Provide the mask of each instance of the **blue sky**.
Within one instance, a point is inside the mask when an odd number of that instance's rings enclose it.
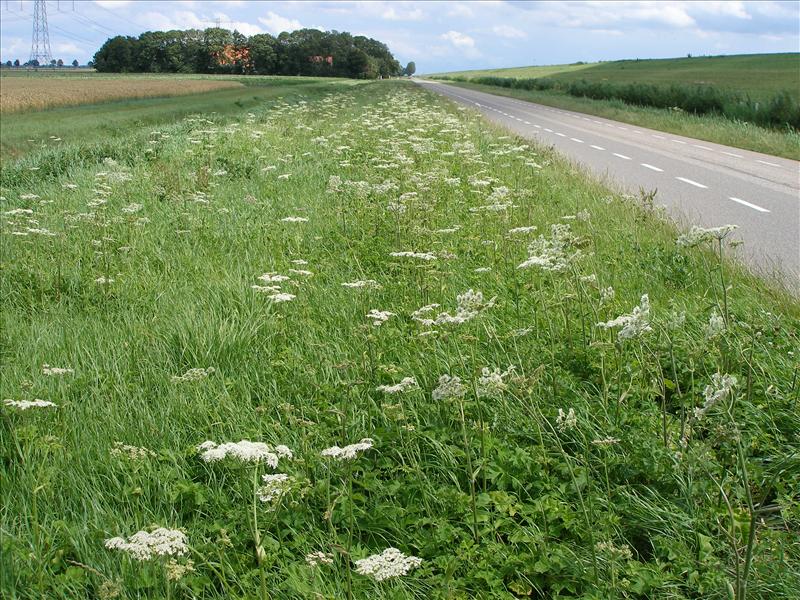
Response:
[[[108,37],[119,34],[135,35],[148,30],[199,28],[211,27],[218,18],[224,27],[235,28],[247,35],[263,32],[275,33],[305,27],[348,31],[385,41],[400,62],[416,61],[418,73],[481,68],[636,58],[651,58],[709,54],[796,52],[800,50],[800,2],[765,1],[747,2],[734,1],[682,2],[651,1],[453,2],[320,2],[212,1],[151,1],[79,0],[69,0],[49,0],[48,7],[51,47],[55,58],[85,63]],[[33,1],[0,0],[0,55],[3,61],[18,58],[24,62],[30,54]]]

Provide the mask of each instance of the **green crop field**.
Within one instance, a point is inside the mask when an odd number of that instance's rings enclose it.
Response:
[[[737,267],[731,226],[681,233],[647,199],[620,196],[547,149],[508,135],[471,112],[406,81],[299,83],[277,80],[242,107],[235,104],[228,90],[178,99],[200,112],[188,115],[155,99],[137,101],[160,115],[157,127],[127,119],[107,141],[78,135],[3,160],[0,172],[0,597],[11,599],[509,599],[786,599],[800,596],[799,301],[784,290]],[[3,122],[3,130],[26,126],[22,116]]]
[[[440,75],[463,76],[469,78],[485,76],[528,78],[548,77],[560,81],[567,81],[584,79],[588,81],[607,81],[617,83],[636,83],[698,85],[712,85],[720,88],[749,94],[754,99],[770,97],[776,93],[786,90],[796,98],[800,98],[800,53],[786,53],[662,59],[626,60],[576,65],[561,65],[468,71],[436,74]]]

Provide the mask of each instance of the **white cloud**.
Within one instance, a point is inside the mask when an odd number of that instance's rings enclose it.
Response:
[[[423,17],[423,12],[420,8],[416,8],[406,11],[397,11],[394,6],[390,5],[385,8],[381,14],[382,18],[387,20],[402,21],[406,20],[411,21],[420,21]]]
[[[56,58],[63,58],[66,62],[67,58],[66,54],[67,55],[72,56],[73,55],[82,54],[85,50],[73,43],[57,43],[53,46],[54,56]]]
[[[452,3],[447,13],[447,16],[454,17],[459,17],[470,18],[474,16],[472,9],[466,4],[460,3]]]
[[[441,39],[448,41],[456,47],[464,49],[475,48],[475,42],[473,38],[461,32],[451,30],[446,33],[441,35]]]
[[[283,17],[269,10],[266,17],[261,17],[258,19],[267,29],[270,33],[277,34],[285,31],[290,32],[298,29],[302,29],[303,25],[297,20]]]
[[[507,25],[497,25],[492,28],[492,31],[496,36],[508,39],[519,39],[527,37],[526,33],[514,27]]]
[[[95,0],[95,4],[104,8],[121,8],[126,6],[132,4],[132,0]]]

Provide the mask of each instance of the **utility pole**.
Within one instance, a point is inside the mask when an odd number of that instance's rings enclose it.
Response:
[[[49,65],[52,59],[50,46],[48,25],[47,20],[47,9],[46,0],[35,0],[34,5],[32,40],[30,62],[38,61],[39,65],[45,66]]]

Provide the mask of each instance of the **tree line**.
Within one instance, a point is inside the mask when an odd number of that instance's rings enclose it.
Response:
[[[552,90],[572,96],[603,100],[618,100],[631,105],[669,109],[679,109],[692,114],[708,114],[721,116],[733,120],[749,122],[765,127],[780,128],[790,127],[800,131],[800,102],[788,91],[779,92],[767,100],[754,100],[746,95],[708,85],[663,85],[640,83],[591,82],[586,80],[558,81],[551,78],[514,78],[490,76],[467,78],[459,76],[443,76],[439,78],[507,88],[545,91]]]
[[[412,62],[405,68],[394,58],[386,44],[373,39],[344,32],[302,29],[277,35],[258,34],[247,37],[239,32],[220,28],[144,32],[137,37],[119,36],[108,39],[94,56],[94,67],[101,72],[202,73],[225,74],[295,75],[361,78],[373,79],[413,73],[414,66]]]

